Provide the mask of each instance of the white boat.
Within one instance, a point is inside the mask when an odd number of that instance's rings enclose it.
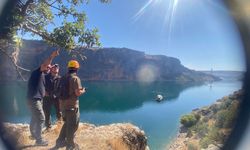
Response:
[[[162,101],[163,100],[163,96],[160,94],[159,93],[156,97],[156,101]]]

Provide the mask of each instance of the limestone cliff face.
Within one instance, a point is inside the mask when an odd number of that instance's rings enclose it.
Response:
[[[66,73],[66,64],[68,60],[73,59],[77,59],[81,64],[81,68],[79,71],[79,75],[82,79],[89,80],[127,80],[154,81],[164,80],[191,81],[211,81],[219,79],[214,76],[188,69],[189,68],[184,67],[178,59],[161,55],[148,55],[143,52],[133,50],[125,48],[101,48],[97,49],[82,49],[77,52],[79,53],[70,53],[62,50],[60,56],[55,59],[54,62],[60,64],[61,68],[61,72]],[[24,67],[31,70],[39,66],[39,65],[55,48],[49,46],[45,43],[41,41],[29,41],[25,40],[23,46],[20,51],[19,60],[19,64]],[[12,71],[6,75],[11,76],[15,74],[12,69]],[[85,56],[84,60],[80,59],[81,55]],[[29,73],[23,73],[28,78]],[[8,79],[13,79],[13,77]]]
[[[146,80],[144,81],[151,80],[175,80],[177,76],[181,74],[182,71],[187,69],[183,67],[177,59],[164,56],[156,56],[146,55],[145,53],[132,50],[124,48],[102,48],[104,49],[99,49],[95,51],[89,50],[85,50],[85,54],[87,59],[83,64],[82,76],[86,79],[101,80]],[[179,70],[176,69],[179,68]]]
[[[49,47],[45,42],[39,41],[27,41],[25,40],[22,45],[24,45],[20,48],[20,52],[18,56],[18,65],[21,66],[26,69],[31,70],[39,66],[39,64],[47,57],[41,57],[43,53],[47,50],[51,49],[53,47]],[[19,80],[21,79],[16,70],[15,67],[8,57],[4,54],[0,52],[0,81],[12,81]],[[26,79],[29,77],[30,73],[30,72],[19,70]]]

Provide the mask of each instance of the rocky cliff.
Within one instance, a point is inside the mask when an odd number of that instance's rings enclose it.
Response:
[[[70,53],[66,51],[61,51],[60,56],[53,61],[61,65],[61,71],[65,73],[66,71],[66,65],[67,61],[73,58],[79,60],[81,64],[81,68],[79,71],[79,75],[82,79],[89,80],[134,80],[145,81],[145,82],[166,80],[185,81],[211,81],[218,80],[218,78],[214,76],[192,70],[187,68],[181,64],[180,60],[172,57],[168,57],[163,55],[148,55],[143,52],[133,50],[125,48],[100,48],[96,49],[81,49],[76,53],[72,52]],[[48,57],[52,50],[55,50],[55,48],[49,46],[45,43],[41,41],[36,41],[24,40],[23,45],[20,51],[19,58],[19,65],[31,70],[39,66],[42,61],[47,57]],[[0,80],[15,80],[17,75],[13,69],[3,69],[5,70],[1,73],[5,75]],[[28,72],[23,72],[24,76],[28,79],[29,73]],[[4,66],[8,65],[7,61],[4,61]],[[80,58],[84,58],[83,60]]]
[[[239,90],[229,95],[217,100],[215,103],[209,106],[198,109],[194,109],[191,113],[183,116],[180,121],[182,125],[181,126],[178,135],[174,141],[168,146],[168,150],[209,150],[218,150],[222,147],[224,142],[226,141],[232,130],[234,126],[235,120],[237,116],[239,105],[242,99],[243,91]]]
[[[149,150],[147,143],[147,138],[144,132],[137,127],[131,124],[127,123],[121,124],[121,123],[102,126],[96,126],[92,124],[80,123],[79,127],[76,133],[75,141],[79,146],[80,150]],[[12,142],[15,138],[17,142],[15,146],[17,149],[36,150],[47,150],[53,148],[55,145],[56,140],[59,134],[62,124],[58,123],[55,125],[48,131],[45,130],[43,133],[44,138],[49,141],[49,145],[44,147],[36,146],[35,141],[30,137],[29,126],[26,124],[15,124],[5,123],[4,125],[5,129],[5,133],[4,137],[11,139]],[[65,147],[58,149],[65,149]]]

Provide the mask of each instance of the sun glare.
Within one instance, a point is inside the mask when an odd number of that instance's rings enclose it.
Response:
[[[155,0],[148,0],[148,2],[142,6],[139,10],[133,17],[133,21],[135,22],[144,14],[146,10]]]
[[[171,34],[173,29],[174,23],[175,13],[176,13],[179,1],[180,0],[168,0],[170,1],[162,0],[148,0],[137,12],[132,18],[133,22],[137,22],[140,18],[142,18],[146,11],[147,11],[151,8],[152,8],[156,11],[158,11],[160,6],[161,7],[163,7],[159,9],[163,9],[165,10],[165,12],[164,17],[162,21],[163,27],[163,29],[167,29],[168,31],[168,43],[170,42]]]

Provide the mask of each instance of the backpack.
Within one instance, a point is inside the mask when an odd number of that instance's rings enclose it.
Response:
[[[69,99],[70,95],[69,91],[70,85],[70,81],[72,77],[70,75],[66,75],[62,77],[60,81],[59,95],[59,99],[64,100]]]

